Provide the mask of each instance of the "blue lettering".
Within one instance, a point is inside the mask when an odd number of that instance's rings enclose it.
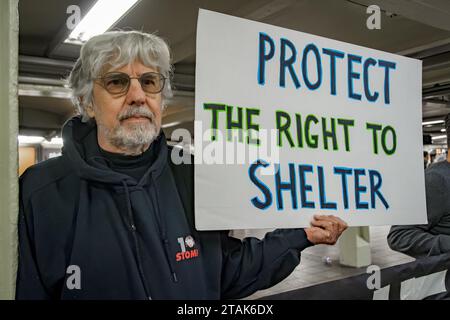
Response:
[[[275,51],[275,45],[271,37],[264,33],[259,33],[259,52],[258,75],[258,82],[261,86],[265,84],[265,62],[273,58]],[[270,52],[266,53],[266,43],[270,44],[269,45],[269,51]]]

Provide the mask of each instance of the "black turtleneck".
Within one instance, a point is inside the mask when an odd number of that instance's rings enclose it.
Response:
[[[114,153],[109,152],[104,150],[100,147],[100,152],[103,157],[107,159],[110,167],[113,170],[120,173],[125,174],[133,178],[137,181],[141,181],[140,180],[146,171],[151,165],[157,157],[156,151],[155,140],[149,147],[146,151],[139,155],[126,155]]]

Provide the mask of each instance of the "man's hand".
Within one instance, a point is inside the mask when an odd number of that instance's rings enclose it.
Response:
[[[308,240],[314,244],[323,244],[334,245],[337,241],[341,234],[347,229],[348,225],[344,221],[339,218],[332,215],[315,215],[311,223],[311,227],[304,229],[306,233]]]

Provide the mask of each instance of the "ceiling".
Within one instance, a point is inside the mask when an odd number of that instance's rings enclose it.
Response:
[[[133,29],[156,33],[166,39],[171,47],[175,69],[174,82],[175,94],[166,110],[163,121],[164,129],[168,135],[174,129],[182,127],[193,131],[195,78],[195,37],[198,9],[202,8],[309,33],[376,49],[416,58],[423,60],[423,120],[441,120],[450,110],[450,1],[445,0],[227,0],[141,0],[112,27],[127,30]],[[67,76],[79,54],[79,46],[63,43],[70,31],[65,25],[69,15],[65,12],[70,5],[77,4],[81,10],[81,15],[85,14],[96,0],[19,0],[19,86],[20,132],[24,134],[38,134],[48,137],[57,135],[63,122],[74,113],[69,98],[71,92],[63,87],[63,79]],[[377,3],[383,11],[380,30],[369,30],[366,26],[367,6]],[[424,127],[424,134],[441,135],[442,124]]]

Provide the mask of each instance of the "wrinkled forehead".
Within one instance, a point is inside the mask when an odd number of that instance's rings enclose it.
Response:
[[[131,61],[127,61],[125,62],[119,63],[113,59],[108,61],[100,68],[99,73],[100,76],[107,73],[114,72],[120,72],[129,73],[133,71],[140,74],[146,72],[160,72],[159,66],[152,64],[147,64],[143,63],[140,59],[135,59]]]

